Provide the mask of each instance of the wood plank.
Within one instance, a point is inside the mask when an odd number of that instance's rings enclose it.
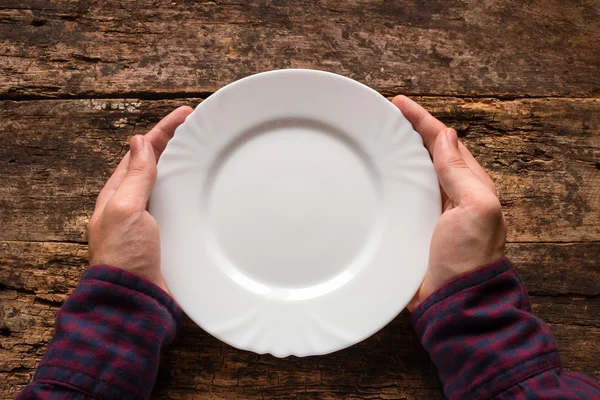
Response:
[[[550,296],[563,295],[576,298],[589,297],[600,298],[600,243],[583,243],[571,244],[549,243],[536,243],[522,244],[514,243],[507,246],[507,256],[511,259],[527,287],[530,294]]]
[[[451,0],[389,2],[366,0],[340,3],[334,0],[307,2],[276,0],[188,2],[168,2],[125,0],[117,2],[30,1],[4,0],[0,9],[0,94],[3,98],[109,96],[191,96],[214,91],[230,82],[253,73],[280,68],[316,68],[347,75],[386,93],[436,94],[466,96],[597,96],[600,91],[597,78],[600,67],[600,3],[594,0],[532,0],[525,5],[516,0],[496,2]]]
[[[553,296],[549,297],[533,295],[531,296],[532,312],[543,320],[551,325],[556,324],[587,327],[592,326],[596,328],[600,328],[600,321],[598,317],[600,314],[600,296],[588,297],[574,295],[568,296]],[[596,369],[600,368],[600,365],[595,365]],[[590,349],[595,348],[592,345]]]
[[[448,124],[457,127],[466,144],[495,179],[509,224],[509,242],[565,242],[600,241],[600,172],[597,167],[600,157],[600,99],[524,99],[512,101],[502,101],[495,99],[463,99],[436,97],[416,98]],[[131,135],[144,132],[169,111],[181,104],[197,105],[201,99],[151,100],[123,100],[8,101],[0,102],[0,224],[0,240],[86,242],[86,223],[91,216],[96,195],[126,150],[127,140]]]
[[[14,242],[0,242],[0,286],[25,293],[34,294],[38,301],[60,304],[75,286],[81,274],[88,264],[87,257],[87,245],[74,243],[34,242]],[[550,296],[563,296],[567,298],[598,298],[600,294],[600,271],[597,264],[599,247],[596,243],[552,244],[526,244],[516,243],[507,245],[507,256],[511,259],[531,294],[542,298]],[[575,323],[580,319],[597,318],[593,324],[600,324],[600,312],[596,316],[583,314],[575,317],[570,323]]]
[[[88,265],[88,250],[87,245],[69,243],[39,242],[0,242],[0,290],[16,290],[21,293],[33,294],[36,301],[40,301],[57,306],[61,304],[71,292],[76,285],[81,275]]]
[[[156,398],[172,398],[213,395],[219,398],[293,397],[297,392],[309,397],[335,398],[346,395],[358,398],[441,398],[435,370],[420,347],[410,325],[408,314],[404,312],[374,337],[348,349],[330,355],[305,359],[290,358],[283,360],[236,350],[218,341],[188,321],[176,344],[168,354],[157,385]],[[1,242],[0,247],[0,378],[0,390],[11,396],[29,380],[51,337],[55,313],[75,285],[87,264],[87,245],[73,243]],[[537,315],[551,324],[560,346],[562,357],[567,367],[600,378],[600,365],[593,348],[600,338],[600,298],[598,294],[598,268],[594,262],[593,243],[571,244],[509,244],[508,251],[532,295],[532,308]]]
[[[6,240],[52,241],[69,241],[86,242],[87,223],[92,213],[96,195],[126,150],[128,137],[138,133],[144,133],[156,122],[179,104],[197,104],[200,100],[191,99],[184,101],[164,101],[143,103],[136,100],[115,100],[43,101],[2,103],[0,114],[7,119],[0,121],[0,146],[7,146],[0,150],[0,224],[3,228],[0,237]]]
[[[597,241],[600,237],[600,133],[600,100],[542,99],[530,99],[514,101],[503,101],[484,99],[460,99],[416,98],[427,108],[448,125],[458,128],[459,134],[478,160],[495,181],[509,226],[509,241],[528,242]]]
[[[597,349],[600,342],[600,329],[594,328],[583,330],[577,326],[573,326],[557,324],[550,324],[553,334],[557,341],[563,364],[564,370],[583,373],[600,382],[600,366],[597,361],[588,357],[585,353],[592,352],[597,360]]]

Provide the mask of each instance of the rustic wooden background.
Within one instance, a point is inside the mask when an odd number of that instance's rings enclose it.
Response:
[[[417,99],[445,122],[457,128],[464,141],[496,182],[509,224],[508,251],[528,287],[535,312],[550,324],[560,346],[565,367],[600,379],[600,1],[596,0],[435,0],[431,1],[335,0],[190,1],[0,0],[0,398],[12,398],[30,378],[52,335],[54,315],[87,265],[86,226],[92,212],[95,196],[127,148],[128,137],[144,132],[177,105],[194,105],[225,84],[258,71],[295,67],[323,69],[352,77],[389,96],[402,93]],[[175,346],[168,352],[155,391],[155,398],[370,398],[442,399],[436,373],[412,331],[406,311],[375,336],[351,348],[323,357],[277,359],[236,350],[216,340],[188,321]]]

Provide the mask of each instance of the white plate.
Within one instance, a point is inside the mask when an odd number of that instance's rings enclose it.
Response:
[[[276,356],[325,354],[350,346],[372,335],[396,316],[414,295],[425,274],[431,236],[441,209],[438,182],[430,159],[420,137],[397,108],[374,90],[343,76],[312,70],[279,70],[254,75],[226,86],[200,104],[186,120],[169,143],[158,165],[158,176],[149,208],[160,228],[163,272],[167,287],[190,318],[214,336],[235,347]]]

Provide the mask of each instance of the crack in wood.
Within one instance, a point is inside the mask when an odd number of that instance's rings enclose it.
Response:
[[[129,99],[133,98],[141,100],[174,100],[179,99],[184,100],[192,98],[206,99],[216,92],[204,91],[199,92],[189,91],[167,91],[163,92],[159,91],[148,92],[132,91],[124,91],[117,94],[111,93],[92,93],[62,94],[58,95],[50,94],[14,94],[8,93],[0,94],[0,101],[12,101],[16,102],[42,100],[80,100],[91,99],[95,100],[114,99]],[[492,100],[505,101],[528,100],[551,100],[556,99],[579,100],[593,100],[597,97],[583,96],[575,96],[563,95],[565,96],[542,95],[538,96],[525,94],[516,95],[474,94],[446,93],[393,91],[379,90],[378,93],[391,100],[394,96],[403,95],[413,98],[418,101],[419,98],[429,97],[432,98],[465,99]],[[80,58],[84,59],[96,59],[94,58],[81,55]]]

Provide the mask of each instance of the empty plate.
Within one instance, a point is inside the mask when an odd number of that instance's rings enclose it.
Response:
[[[381,329],[403,309],[419,287],[427,267],[430,239],[441,210],[438,182],[431,160],[419,136],[397,108],[375,91],[355,81],[335,74],[311,70],[279,70],[254,75],[226,86],[200,104],[176,131],[159,161],[157,180],[149,206],[160,228],[163,272],[168,289],[190,318],[208,332],[234,347],[277,356],[325,354],[355,344]]]

